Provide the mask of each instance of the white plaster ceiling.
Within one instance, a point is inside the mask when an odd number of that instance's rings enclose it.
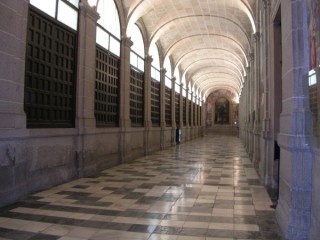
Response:
[[[133,24],[139,21],[143,23],[146,29],[149,43],[156,43],[160,49],[164,58],[170,57],[173,66],[172,73],[177,67],[180,71],[181,75],[186,77],[187,83],[191,82],[192,87],[202,93],[203,97],[207,97],[212,92],[218,90],[228,90],[239,97],[246,74],[246,70],[248,65],[248,60],[251,50],[252,35],[256,32],[253,13],[255,10],[256,4],[256,0],[123,0],[122,2],[126,10],[128,21],[128,28]]]

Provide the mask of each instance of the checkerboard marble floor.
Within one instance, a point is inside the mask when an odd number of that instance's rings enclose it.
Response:
[[[275,211],[269,207],[272,203],[264,187],[260,184],[258,176],[238,138],[230,136],[207,136],[151,155],[140,158],[129,164],[125,164],[108,169],[93,177],[78,179],[34,194],[12,205],[0,209],[0,240],[7,239],[83,240],[87,239],[94,240],[190,240],[277,239],[281,239],[275,221]]]

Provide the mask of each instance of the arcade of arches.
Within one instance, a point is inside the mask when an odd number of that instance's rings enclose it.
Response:
[[[274,198],[276,209],[273,211],[283,238],[288,240],[320,239],[320,85],[317,84],[317,78],[320,76],[320,0],[0,0],[0,206],[3,207],[33,193],[73,180],[96,176],[100,171],[134,162],[138,158],[176,147],[177,151],[188,150],[180,147],[212,134],[217,142],[218,131],[231,129],[234,136],[227,146],[230,148],[223,149],[224,143],[218,149],[226,153],[226,157],[235,154],[230,143],[233,142],[241,154],[236,159],[247,156],[249,160],[240,169],[246,169],[246,176],[256,174],[259,182],[248,180],[251,183],[263,185]],[[245,228],[232,221],[232,239],[237,238],[235,226]],[[236,142],[240,141],[247,153],[242,153]],[[0,225],[5,222],[1,217],[2,210],[0,209]],[[86,191],[81,184],[74,187]],[[231,184],[232,191],[240,190]],[[250,165],[255,172],[247,172]],[[234,175],[239,165],[234,166]],[[126,173],[135,175],[128,169]]]

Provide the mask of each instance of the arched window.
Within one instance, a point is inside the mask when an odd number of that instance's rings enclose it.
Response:
[[[182,79],[181,78],[181,82],[186,88],[186,80],[184,75]]]
[[[119,87],[120,83],[119,79],[120,73],[119,65],[120,67],[120,24],[118,11],[114,1],[112,0],[98,0],[97,12],[99,13],[100,17],[97,23],[96,40],[97,45],[96,50],[96,61],[95,106],[95,111],[96,127],[117,127],[119,123],[119,104],[120,92]],[[95,1],[91,1],[91,6],[95,5]]]
[[[142,34],[139,28],[135,23],[128,31],[132,41],[133,41],[133,46],[131,47],[130,60],[130,64],[135,67],[142,71],[144,71],[144,55],[145,57],[144,43],[143,39]]]
[[[30,0],[30,4],[34,6],[47,14],[73,29],[77,31],[78,25],[78,14],[79,0],[45,0],[47,1],[41,0]]]
[[[97,10],[100,16],[100,18],[98,21],[96,37],[96,42],[104,48],[108,50],[118,56],[120,56],[120,25],[118,12],[114,1],[106,0],[100,0]]]
[[[157,47],[156,44],[152,44],[150,48],[150,52],[153,59],[152,63],[151,72],[151,77],[154,79],[158,81],[160,81],[160,61],[159,52]]]

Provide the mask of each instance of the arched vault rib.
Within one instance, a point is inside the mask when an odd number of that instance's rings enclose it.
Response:
[[[152,40],[156,39],[158,33],[160,37],[158,42],[161,47],[161,54],[163,59],[169,56],[173,63],[176,63],[174,67],[180,69],[186,81],[192,83],[193,89],[205,79],[194,74],[201,72],[200,68],[209,68],[210,65],[204,61],[198,64],[190,66],[191,61],[186,60],[192,56],[201,61],[201,56],[188,53],[188,46],[190,46],[189,50],[201,47],[205,48],[215,47],[217,48],[221,47],[230,52],[225,57],[220,52],[218,55],[210,54],[204,55],[203,58],[210,57],[219,57],[222,61],[211,61],[212,69],[216,69],[218,65],[222,64],[231,69],[233,73],[230,70],[230,79],[233,79],[234,83],[242,83],[245,75],[248,64],[247,56],[251,46],[248,36],[256,32],[253,13],[250,5],[247,0],[234,0],[236,1],[223,0],[197,1],[196,7],[191,11],[179,7],[191,3],[191,1],[179,0],[114,0],[123,2],[125,8],[127,24],[128,28],[138,20],[145,20],[147,36],[152,36]],[[168,31],[167,26],[171,26],[176,23],[180,18],[182,24],[186,21],[185,30],[180,33],[175,31],[183,27],[183,25],[178,26],[172,31]],[[216,20],[220,22],[213,26],[209,23],[202,27],[198,24],[201,13],[204,21]],[[216,77],[226,76],[228,78],[229,75],[224,75],[217,72]],[[238,91],[241,92],[242,84]],[[192,26],[200,26],[196,29]],[[230,30],[227,26],[231,26]],[[231,62],[235,63],[232,66]]]
[[[210,79],[206,79],[208,80],[204,81],[198,85],[198,88],[202,89],[204,87],[211,85],[224,85],[229,86],[233,88],[239,93],[239,86],[235,82],[230,79],[220,78],[212,78]]]
[[[212,67],[207,67],[199,69],[198,70],[198,71],[193,74],[189,76],[192,81],[194,84],[204,76],[207,74],[214,74],[218,72],[216,71],[222,71],[227,73],[227,72],[237,77],[241,82],[243,85],[244,81],[243,76],[238,72],[234,71],[233,69],[229,68],[224,65],[220,65],[222,66],[214,66],[214,70]]]
[[[256,33],[256,29],[254,17],[253,12],[252,14],[252,9],[247,4],[244,0],[241,0],[241,2],[244,6],[244,11],[248,17],[252,27],[252,31],[254,35]]]
[[[160,26],[157,27],[155,31],[152,35],[150,39],[150,42],[153,43],[157,41],[160,37],[162,35],[161,31],[166,31],[166,29],[169,29],[171,24],[174,25],[176,25],[176,21],[182,20],[185,18],[202,18],[206,17],[223,19],[223,20],[227,21],[235,26],[240,29],[240,32],[245,36],[247,43],[246,43],[249,47],[250,45],[250,41],[248,35],[242,26],[232,20],[227,18],[223,16],[213,15],[195,15],[197,14],[194,15],[180,16],[176,18],[170,19],[170,21],[166,22]]]
[[[238,66],[232,62],[226,59],[216,58],[202,58],[204,59],[200,59],[195,61],[189,65],[189,66],[185,68],[183,73],[182,74],[182,78],[185,77],[185,76],[189,69],[191,69],[194,65],[203,61],[208,61],[206,62],[214,60],[223,61],[224,63],[228,63],[230,65],[239,72],[240,75],[242,75],[241,71],[242,70],[238,69]]]
[[[144,10],[145,6],[143,6],[144,0],[131,0],[131,5],[129,10],[128,8],[128,25],[133,24],[141,17],[143,12],[140,8]],[[238,5],[238,9],[239,9],[245,13],[248,18],[248,19],[251,24],[253,35],[256,31],[255,21],[253,16],[252,9],[248,5],[245,0],[241,0],[239,1],[235,1],[235,5],[236,4]],[[227,4],[232,4],[233,1],[227,0],[223,1],[221,0],[221,5],[224,6],[229,5]],[[149,8],[153,7],[152,6],[152,2],[149,3]],[[158,1],[160,0],[154,0],[154,2]],[[164,0],[162,0],[163,3]]]
[[[197,34],[195,35],[190,35],[184,38],[180,39],[175,42],[168,48],[167,52],[165,52],[164,57],[170,56],[178,44],[183,44],[183,42],[184,40],[196,37],[210,36],[215,37],[220,37],[224,39],[225,41],[229,41],[233,42],[230,44],[237,46],[240,51],[241,51],[243,58],[244,58],[246,63],[246,67],[248,67],[248,61],[247,56],[245,52],[240,43],[229,37],[219,34]]]
[[[174,67],[174,72],[181,62],[183,62],[184,59],[188,58],[189,55],[195,53],[193,52],[198,52],[202,50],[208,50],[206,51],[216,50],[225,52],[232,55],[240,64],[242,68],[243,72],[246,73],[246,69],[242,62],[240,57],[231,51],[226,49],[218,48],[196,48],[198,49],[194,49],[191,51],[186,53],[178,59]],[[245,75],[247,74],[243,74]]]
[[[208,69],[202,69],[197,72],[191,76],[190,75],[191,80],[194,85],[203,78],[204,78],[215,75],[219,73],[229,74],[231,76],[238,79],[239,80],[239,84],[243,84],[243,78],[236,72],[231,69],[224,66],[219,67],[215,66],[214,70],[218,70],[217,71],[213,71],[211,67],[211,69],[207,68]]]
[[[238,87],[242,88],[242,84],[241,79],[238,78],[238,76],[236,76],[230,73],[224,72],[219,72],[221,73],[216,74],[218,73],[211,74],[213,73],[205,74],[200,77],[195,81],[194,81],[192,86],[195,87],[196,87],[200,86],[202,82],[206,81],[208,79],[212,79],[216,78],[218,79],[222,77],[226,79],[234,80],[239,86]],[[228,76],[230,77],[225,77]]]

